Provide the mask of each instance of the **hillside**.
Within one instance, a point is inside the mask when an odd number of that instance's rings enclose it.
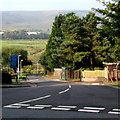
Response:
[[[49,30],[47,29],[51,29],[53,21],[56,15],[67,13],[73,12],[80,17],[84,16],[90,11],[82,11],[78,10],[76,11],[68,10],[66,11],[3,11],[2,14],[2,27],[0,26],[3,30],[16,30],[20,29],[35,30],[41,30],[46,32],[47,31]],[[1,23],[1,18],[0,21]]]

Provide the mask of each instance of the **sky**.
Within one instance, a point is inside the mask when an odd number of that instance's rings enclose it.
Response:
[[[91,10],[91,8],[103,8],[102,4],[96,0],[0,0],[0,5],[1,5],[0,7],[1,11],[15,11],[20,10],[18,11],[22,10],[31,11],[35,10],[33,11],[44,10]]]

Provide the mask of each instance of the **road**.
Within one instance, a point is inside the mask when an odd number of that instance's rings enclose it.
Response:
[[[103,120],[119,120],[120,114],[120,108],[118,100],[120,89],[115,88],[107,86],[87,85],[82,85],[74,83],[57,81],[48,79],[45,79],[44,77],[37,75],[32,75],[28,76],[28,82],[33,82],[35,81],[36,86],[34,87],[14,88],[3,88],[2,93],[2,100],[3,100],[2,104],[3,108],[2,110],[3,118],[33,118],[31,119],[38,118],[40,119],[45,118],[72,118],[83,119],[87,120],[88,118],[91,120],[95,119],[96,120],[102,119]]]

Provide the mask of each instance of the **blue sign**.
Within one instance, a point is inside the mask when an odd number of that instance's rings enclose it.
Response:
[[[17,68],[18,66],[18,56],[17,55],[14,55],[10,56],[10,67],[13,68]]]

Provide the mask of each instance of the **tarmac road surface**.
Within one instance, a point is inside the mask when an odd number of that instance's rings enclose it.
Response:
[[[46,79],[43,77],[39,75],[31,75],[26,79],[30,82],[36,83],[36,87],[32,87],[12,88],[3,88],[2,91],[2,118],[8,119],[19,118],[29,118],[33,119],[37,118],[41,120],[43,118],[47,119],[48,118],[55,118],[55,120],[58,118],[70,118],[73,120],[73,118],[81,119],[88,120],[86,119],[95,120],[102,120],[120,120],[120,110],[119,97],[120,89],[114,88],[108,86],[88,85],[82,85],[73,83],[50,80],[51,79]]]

